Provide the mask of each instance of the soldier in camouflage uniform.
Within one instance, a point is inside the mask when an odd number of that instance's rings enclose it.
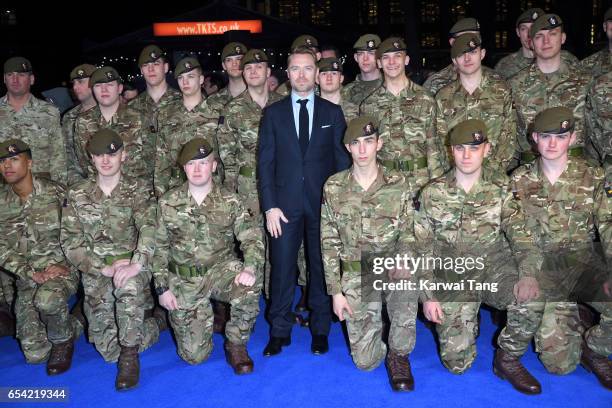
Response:
[[[80,103],[62,116],[62,131],[66,148],[67,166],[67,185],[71,185],[86,178],[86,173],[81,167],[76,155],[75,144],[75,125],[77,117],[80,114],[94,108],[97,104],[91,87],[89,85],[89,80],[92,74],[98,68],[89,64],[81,64],[73,69],[70,74],[70,80],[72,84],[72,89],[75,96]]]
[[[129,102],[129,106],[139,111],[143,114],[144,127],[150,133],[149,137],[155,139],[161,125],[165,122],[169,108],[173,105],[179,103],[181,96],[179,92],[168,85],[166,79],[166,75],[169,70],[169,65],[165,54],[157,45],[148,45],[141,52],[138,59],[138,64],[141,73],[146,83],[146,90]]]
[[[466,33],[458,36],[452,46],[451,53],[453,64],[459,74],[459,78],[442,88],[435,96],[437,106],[436,125],[438,137],[446,144],[448,130],[466,119],[482,119],[487,125],[487,140],[491,150],[485,162],[504,173],[513,157],[516,149],[516,119],[512,104],[512,96],[510,88],[505,81],[487,71],[482,69],[481,61],[485,56],[485,51],[481,44],[480,35]]]
[[[342,73],[342,62],[336,58],[323,58],[318,63],[318,69],[317,82],[320,88],[320,97],[341,106],[346,121],[348,122],[359,115],[359,106],[351,102],[342,96],[342,84],[344,77]]]
[[[533,337],[542,362],[548,371],[558,374],[565,374],[574,370],[580,360],[588,371],[594,372],[605,388],[612,389],[612,362],[607,358],[612,352],[612,302],[595,297],[583,300],[601,313],[601,322],[586,333],[581,359],[581,330],[577,306],[567,289],[577,283],[590,281],[597,266],[591,259],[601,259],[601,254],[594,251],[592,245],[596,230],[599,234],[608,266],[598,268],[607,275],[612,257],[612,190],[604,188],[602,169],[589,166],[584,158],[569,156],[569,148],[577,139],[574,114],[570,108],[557,107],[544,110],[536,116],[532,135],[541,157],[534,162],[518,168],[512,175],[516,199],[521,201],[524,211],[527,230],[532,231],[537,244],[546,256],[543,268],[531,280],[531,295],[518,304],[508,307],[508,324],[499,337],[498,342],[503,354],[519,357],[526,351]],[[584,271],[590,275],[579,275]]]
[[[606,34],[608,42],[608,46],[584,59],[581,61],[581,65],[584,70],[590,73],[593,77],[597,77],[603,74],[608,74],[612,69],[612,6],[606,12],[604,16],[603,29]]]
[[[98,174],[73,186],[68,193],[67,204],[63,214],[61,232],[62,247],[70,262],[81,271],[85,295],[85,314],[89,323],[89,338],[107,362],[118,361],[118,372],[115,384],[116,390],[127,390],[137,386],[139,378],[139,353],[157,342],[160,330],[164,329],[163,318],[145,315],[145,288],[149,285],[151,278],[150,266],[154,252],[155,210],[154,195],[146,179],[136,179],[122,172],[122,165],[128,158],[121,135],[110,129],[101,129],[95,133],[86,145]]]
[[[353,56],[359,67],[360,71],[354,81],[343,86],[342,91],[342,98],[354,104],[358,105],[371,93],[382,85],[383,77],[376,62],[376,50],[382,41],[379,36],[375,34],[365,34],[360,37],[353,46],[354,52]]]
[[[224,186],[230,190],[236,192],[249,213],[255,218],[261,218],[261,213],[256,178],[256,157],[260,122],[264,108],[282,99],[280,95],[269,91],[265,81],[271,75],[267,56],[262,50],[252,49],[241,59],[241,67],[245,81],[247,85],[247,90],[227,104],[225,110],[225,121],[220,127],[219,135],[220,157],[224,164],[225,176]],[[265,292],[268,293],[269,277],[269,264],[266,262],[265,275]]]
[[[379,121],[380,137],[385,143],[378,157],[385,167],[401,170],[415,188],[421,187],[430,179],[441,175],[447,168],[447,156],[441,140],[437,137],[435,129],[436,106],[435,101],[423,88],[413,82],[406,76],[405,67],[409,62],[405,42],[400,38],[391,37],[385,40],[377,49],[377,60],[384,73],[384,84],[367,97],[360,106],[360,113],[374,116]]]
[[[69,314],[68,300],[76,291],[79,279],[76,269],[68,267],[60,246],[60,215],[65,193],[63,186],[46,178],[32,175],[33,162],[29,145],[20,140],[10,139],[0,144],[0,171],[6,184],[0,194],[0,233],[3,237],[0,243],[0,273],[8,272],[15,276],[17,289],[15,307],[17,326],[17,337],[28,363],[33,364],[47,361],[47,375],[61,374],[70,368],[75,340],[82,331],[82,324]]]
[[[75,143],[76,155],[82,169],[86,171],[87,177],[94,177],[95,171],[87,151],[87,145],[93,134],[102,129],[108,128],[118,133],[121,137],[128,155],[128,159],[123,167],[123,173],[131,177],[146,180],[152,187],[153,181],[154,146],[151,146],[152,141],[144,128],[141,112],[120,103],[120,96],[122,89],[122,79],[114,68],[107,66],[98,69],[91,75],[89,83],[93,90],[98,106],[86,112],[82,112],[77,118],[75,125]]]
[[[52,180],[64,183],[66,178],[66,156],[61,131],[59,110],[54,106],[33,96],[30,91],[35,79],[30,61],[22,57],[14,57],[7,60],[4,65],[4,83],[7,89],[7,94],[0,99],[0,143],[9,139],[19,139],[31,146],[34,156],[40,159],[34,162],[33,173],[46,173]]]
[[[228,85],[206,98],[205,103],[206,108],[214,114],[218,118],[222,117],[224,108],[227,103],[234,98],[243,93],[246,88],[240,67],[240,61],[247,52],[247,48],[244,44],[237,42],[231,42],[224,47],[221,54],[222,67],[227,74],[229,79]]]
[[[317,64],[321,57],[321,53],[319,49],[319,45],[317,40],[315,37],[308,35],[301,35],[295,39],[292,43],[290,50],[290,54],[294,52],[298,48],[307,48],[311,50],[316,57]],[[291,94],[291,85],[289,80],[288,80],[278,86],[275,92],[282,96],[287,96]],[[315,88],[315,92],[318,96],[319,92],[319,88],[316,84]]]
[[[588,92],[585,105],[586,131],[598,154],[600,163],[602,163],[606,173],[606,179],[609,185],[612,185],[612,98],[612,70],[595,79]]]
[[[463,259],[467,268],[469,258],[477,262],[480,257],[482,266],[466,270],[434,268],[429,274],[430,280],[442,283],[465,282],[469,280],[485,284],[496,284],[495,288],[474,289],[467,285],[462,290],[433,292],[434,298],[425,302],[423,308],[426,317],[435,323],[440,345],[440,356],[445,367],[455,374],[461,374],[470,368],[476,356],[476,334],[478,330],[478,313],[482,302],[502,311],[515,302],[514,287],[520,287],[525,282],[518,282],[518,276],[533,276],[540,268],[542,258],[529,233],[524,226],[520,202],[513,200],[510,182],[505,173],[483,166],[486,156],[492,151],[485,122],[478,119],[469,119],[459,123],[451,129],[449,139],[455,166],[444,175],[431,181],[421,191],[418,210],[415,214],[415,234],[421,248],[425,248],[424,254],[429,257]],[[534,394],[541,393],[541,386],[527,371],[517,358],[496,367],[524,392]]]
[[[446,85],[458,79],[458,74],[453,64],[452,63],[441,70],[430,75],[423,84],[423,88],[424,88],[431,93],[434,97],[440,89]],[[456,22],[451,28],[449,32],[449,44],[452,46],[457,37],[462,34],[476,34],[480,36],[480,24],[475,18],[463,18]],[[483,67],[483,70],[488,70],[492,72],[493,70],[487,67]]]
[[[414,347],[416,338],[416,317],[418,306],[418,291],[385,290],[366,295],[362,285],[362,258],[368,253],[399,254],[408,253],[415,240],[412,228],[412,197],[415,188],[402,173],[394,169],[387,169],[377,163],[377,154],[383,146],[383,140],[378,135],[376,119],[366,115],[352,120],[349,124],[343,140],[353,159],[352,167],[330,177],[324,185],[324,201],[321,213],[321,242],[327,292],[332,296],[334,312],[341,321],[346,320],[352,358],[358,368],[369,371],[377,367],[385,357],[392,388],[397,391],[411,391],[415,387],[408,357]],[[382,309],[383,299],[386,303],[390,321],[389,352],[382,338]],[[390,277],[391,281],[400,277]]]
[[[213,348],[212,337],[213,315],[209,299],[213,297],[231,304],[231,317],[225,328],[226,341],[225,346],[226,357],[236,374],[252,373],[253,363],[248,354],[246,346],[259,311],[259,296],[262,284],[261,270],[264,256],[263,233],[260,217],[251,217],[237,195],[221,186],[215,185],[212,176],[216,163],[216,158],[209,143],[204,138],[196,138],[185,144],[178,158],[178,162],[184,169],[188,182],[167,192],[159,199],[155,254],[153,271],[156,290],[161,305],[169,310],[171,326],[174,330],[179,356],[190,364],[197,364],[208,358]],[[235,238],[239,241],[244,255],[244,263],[238,260],[233,251]]]
[[[217,145],[217,130],[219,119],[219,115],[207,108],[202,93],[201,85],[204,80],[201,66],[196,57],[186,57],[178,62],[174,72],[182,94],[182,102],[177,103],[170,106],[165,121],[161,123],[156,147],[157,155],[155,165],[154,183],[157,197],[161,197],[164,193],[170,189],[183,184],[185,180],[183,172],[177,165],[176,160],[183,145],[196,136],[208,139],[215,149]]]
[[[536,19],[545,13],[541,8],[532,8],[524,12],[517,18],[516,25],[516,33],[520,40],[522,48],[517,51],[502,58],[495,66],[494,70],[505,79],[509,79],[520,71],[532,64],[534,60],[534,54],[530,42],[529,32],[531,26]],[[565,50],[561,50],[561,58],[569,65],[577,64],[578,60],[573,54]]]
[[[38,160],[33,163],[35,173],[42,173],[53,180],[64,183],[66,176],[66,162],[65,149],[61,132],[59,111],[56,107],[31,95],[30,89],[34,82],[31,63],[23,57],[14,57],[7,60],[4,64],[4,83],[7,89],[7,94],[0,99],[0,143],[10,139],[18,139],[26,143],[30,146]],[[11,309],[14,299],[14,279],[0,272],[0,336],[13,333],[14,318]]]
[[[518,158],[521,163],[532,162],[535,153],[532,149],[532,140],[529,136],[529,129],[537,113],[549,107],[564,106],[572,109],[577,120],[576,129],[578,141],[570,150],[570,155],[575,156],[587,155],[595,158],[596,156],[590,143],[585,144],[584,124],[584,105],[590,77],[577,67],[569,64],[561,58],[561,46],[565,41],[566,35],[563,31],[563,23],[559,16],[552,14],[542,14],[532,25],[530,29],[530,37],[535,55],[535,61],[510,79],[517,115]]]

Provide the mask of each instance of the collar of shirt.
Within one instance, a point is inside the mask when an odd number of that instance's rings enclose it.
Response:
[[[308,101],[306,105],[309,117],[309,135],[313,134],[312,133],[314,108],[314,94],[315,96],[314,89],[305,97],[301,97],[294,91],[291,92],[291,98],[295,129],[299,139],[299,119],[300,105],[297,101],[301,99],[307,99]]]

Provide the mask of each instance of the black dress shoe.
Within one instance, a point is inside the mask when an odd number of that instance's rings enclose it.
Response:
[[[328,338],[327,336],[321,335],[313,335],[311,346],[311,350],[313,354],[317,355],[321,355],[326,353],[329,351]]]
[[[282,350],[282,346],[288,346],[292,343],[290,337],[271,337],[268,343],[263,352],[264,356],[271,356],[279,354]]]

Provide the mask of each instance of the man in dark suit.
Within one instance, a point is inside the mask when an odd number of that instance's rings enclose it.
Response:
[[[329,176],[347,168],[350,162],[348,155],[341,142],[346,125],[341,108],[315,95],[316,55],[306,47],[297,47],[288,58],[288,74],[292,91],[290,95],[265,109],[259,136],[258,173],[261,204],[266,216],[266,227],[271,236],[270,245],[271,264],[269,321],[271,325],[271,337],[263,355],[270,356],[280,353],[283,346],[289,345],[294,316],[291,308],[296,284],[296,264],[298,249],[304,239],[309,275],[308,303],[310,310],[310,327],[313,338],[311,349],[314,354],[322,354],[328,351],[327,339],[331,323],[331,313],[330,300],[326,293],[320,245],[320,214],[323,184]]]

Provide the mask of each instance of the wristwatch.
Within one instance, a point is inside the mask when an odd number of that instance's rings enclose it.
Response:
[[[156,295],[159,296],[163,295],[165,292],[169,290],[169,288],[167,287],[156,287],[155,290]]]

